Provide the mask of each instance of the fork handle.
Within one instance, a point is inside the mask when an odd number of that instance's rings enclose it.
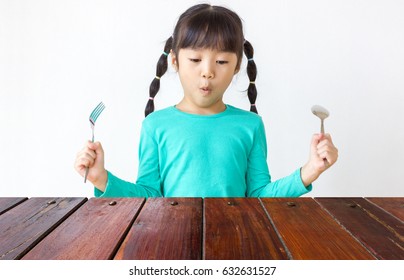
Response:
[[[84,183],[86,183],[87,178],[89,170],[89,167],[86,167],[86,170],[84,179]]]
[[[84,179],[84,183],[86,183],[87,178],[89,170],[89,167],[86,167],[86,170]],[[94,143],[94,129],[92,125],[92,141],[90,142]]]

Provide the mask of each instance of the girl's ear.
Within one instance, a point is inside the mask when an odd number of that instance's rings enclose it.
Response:
[[[178,72],[178,67],[177,58],[175,54],[172,50],[170,50],[171,60],[172,65],[176,72],[177,70]]]

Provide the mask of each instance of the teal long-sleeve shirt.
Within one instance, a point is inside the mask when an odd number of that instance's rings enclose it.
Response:
[[[108,180],[104,193],[95,188],[95,196],[100,197],[246,197],[298,197],[310,191],[312,186],[305,187],[302,182],[300,174],[300,168],[294,171],[291,175],[272,182],[267,163],[267,145],[264,126],[261,117],[256,114],[226,105],[226,110],[220,113],[212,115],[198,115],[185,113],[179,110],[174,106],[154,112],[147,116],[143,122],[139,147],[139,160],[138,177],[136,183],[128,182],[118,178],[108,171]]]

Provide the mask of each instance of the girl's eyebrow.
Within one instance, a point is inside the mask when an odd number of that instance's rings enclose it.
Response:
[[[227,59],[230,57],[227,57],[233,54],[232,52],[217,52],[213,55],[217,56],[221,56],[225,59]],[[196,55],[201,56],[202,54],[202,53],[198,51],[193,51],[195,52],[192,52],[186,55],[189,56],[194,56]]]
[[[207,48],[184,48],[184,50],[194,51],[197,52],[210,51],[215,52],[219,54],[235,54],[234,52],[222,50]]]

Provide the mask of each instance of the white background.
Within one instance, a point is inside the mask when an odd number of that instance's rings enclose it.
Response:
[[[198,1],[62,0],[0,0],[0,196],[93,196],[93,187],[75,172],[73,165],[76,154],[91,136],[88,118],[92,109],[102,100],[107,107],[96,123],[96,140],[101,141],[106,152],[106,167],[121,178],[130,181],[136,181],[138,164],[137,151],[141,124],[148,95],[148,87],[155,74],[155,65],[163,49],[164,41],[169,37],[180,14]],[[331,113],[325,124],[326,131],[330,132],[340,153],[339,161],[314,183],[314,190],[307,196],[403,196],[404,138],[404,2],[400,0],[343,0],[335,1],[315,0],[235,1],[211,1],[212,4],[224,5],[237,12],[244,21],[245,36],[255,47],[255,59],[258,69],[257,87],[259,92],[257,106],[266,126],[269,152],[268,162],[273,180],[288,175],[307,161],[311,136],[319,130],[320,122],[309,110],[315,103],[325,106]],[[156,108],[160,109],[177,103],[181,97],[181,87],[176,74],[171,68],[161,81],[161,90],[156,99]],[[248,100],[245,92],[248,82],[244,67],[235,78],[224,99],[228,103],[248,110]]]

